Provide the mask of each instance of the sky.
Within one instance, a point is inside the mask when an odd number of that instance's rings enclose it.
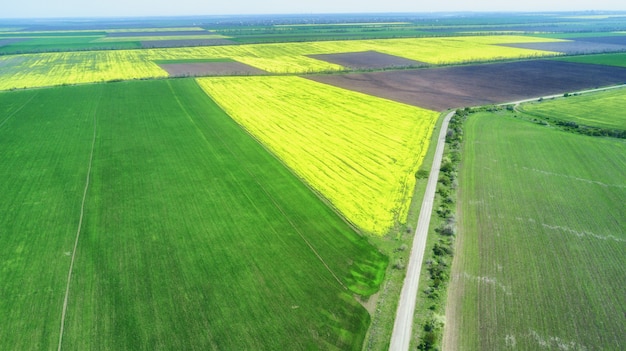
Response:
[[[3,4],[0,7],[0,18],[98,17],[213,15],[262,14],[300,14],[325,13],[411,12],[508,11],[576,11],[595,10],[626,11],[626,2],[622,0],[527,0],[517,1],[495,0],[335,0],[300,1],[294,0],[100,0],[2,0]]]

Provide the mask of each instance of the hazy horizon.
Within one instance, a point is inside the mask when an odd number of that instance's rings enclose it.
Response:
[[[5,4],[0,15],[2,19],[50,18],[96,18],[119,17],[152,17],[246,15],[328,14],[369,13],[418,13],[441,12],[563,12],[586,11],[626,11],[623,0],[597,0],[591,5],[585,0],[554,1],[548,2],[544,0],[530,0],[520,3],[506,3],[490,0],[479,0],[468,3],[462,0],[443,0],[436,3],[421,4],[404,0],[372,1],[340,0],[321,0],[314,2],[301,3],[284,0],[268,0],[261,3],[250,0],[234,0],[213,4],[196,0],[110,0],[106,2],[86,3],[81,0],[24,0]]]

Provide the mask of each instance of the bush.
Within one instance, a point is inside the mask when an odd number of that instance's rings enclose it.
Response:
[[[418,179],[427,179],[429,176],[429,171],[421,169],[416,172],[415,177]]]
[[[398,259],[394,262],[393,267],[393,268],[398,270],[402,270],[406,267],[401,259]]]

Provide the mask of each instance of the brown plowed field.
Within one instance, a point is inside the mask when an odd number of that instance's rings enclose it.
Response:
[[[235,75],[255,75],[268,74],[265,71],[239,62],[207,62],[203,63],[186,63],[164,64],[158,65],[169,73],[168,74],[172,77],[195,76],[221,76],[226,75],[230,76]]]
[[[235,44],[233,41],[225,39],[185,39],[181,40],[169,40],[147,41],[141,41],[142,48],[159,48],[182,47],[205,46],[231,45]]]
[[[373,51],[367,51],[363,52],[342,53],[334,54],[325,54],[309,55],[309,57],[339,65],[353,69],[378,69],[394,67],[413,67],[426,65],[424,62],[416,61],[400,57]]]
[[[620,45],[626,45],[626,35],[621,35],[617,36],[604,36],[592,37],[574,38],[574,40],[579,41],[580,41],[609,44]]]
[[[501,46],[529,49],[559,52],[566,54],[579,54],[602,53],[626,51],[626,45],[619,45],[615,44],[598,42],[575,40],[576,41],[560,42],[530,43],[504,44]]]
[[[591,88],[626,83],[626,68],[545,60],[514,62],[440,68],[390,71],[354,74],[307,76],[307,78],[320,82],[437,111],[454,108],[500,103]]]

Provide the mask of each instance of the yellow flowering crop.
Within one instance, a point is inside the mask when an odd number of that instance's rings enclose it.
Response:
[[[159,60],[206,59],[229,58],[272,73],[290,73],[294,74],[343,70],[342,66],[311,58],[307,55],[368,51],[376,51],[433,64],[455,63],[473,61],[542,56],[557,54],[552,52],[506,47],[497,44],[511,43],[559,41],[555,39],[537,38],[522,36],[478,36],[472,37],[424,38],[312,42],[294,43],[214,46],[178,48],[54,53],[47,53],[23,55],[8,55],[0,57],[0,90],[15,88],[48,86],[64,84],[87,83],[121,79],[139,79],[167,77],[167,73],[153,62]]]
[[[415,174],[425,155],[438,113],[407,105],[311,81],[302,77],[234,77],[198,79],[199,85],[235,120],[266,146],[311,187],[325,197],[349,221],[366,232],[378,235],[386,234],[396,223],[405,223],[415,181]]]

